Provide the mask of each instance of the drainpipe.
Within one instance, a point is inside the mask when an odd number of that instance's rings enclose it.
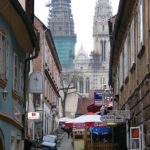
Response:
[[[35,55],[26,59],[25,60],[24,75],[24,100],[23,107],[25,110],[23,117],[23,124],[24,128],[23,135],[24,139],[28,138],[26,137],[28,134],[28,127],[26,123],[27,116],[26,103],[26,99],[27,101],[26,97],[27,91],[27,87],[26,83],[27,77],[26,72],[27,74],[27,64],[29,61],[34,59],[38,57],[39,47],[39,33],[37,33],[37,42],[35,48]],[[27,126],[27,131],[26,129]]]
[[[43,80],[44,84],[43,88],[43,92],[42,107],[42,138],[44,134],[45,136],[46,132],[46,123],[43,121],[46,119],[45,116],[44,108],[45,98],[45,72],[44,74],[45,68],[45,49],[46,51],[45,47],[46,37],[46,32],[48,31],[48,27],[47,29],[43,24],[43,31],[42,32],[43,36],[43,40],[42,53],[42,66]]]

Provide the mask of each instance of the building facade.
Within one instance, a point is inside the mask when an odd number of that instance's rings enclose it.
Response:
[[[150,117],[149,113],[150,109],[150,104],[149,100],[150,96],[150,85],[149,81],[150,77],[150,69],[149,65],[150,59],[150,49],[149,51],[150,43],[150,38],[149,33],[150,25],[149,27],[150,22],[149,13],[150,8],[150,4],[148,0],[136,0],[132,1],[128,0],[125,1],[121,0],[119,6],[118,12],[114,26],[113,30],[110,29],[112,37],[111,38],[111,44],[110,67],[110,74],[109,78],[110,84],[113,88],[115,97],[114,98],[116,105],[115,109],[124,110],[130,110],[130,118],[127,122],[125,131],[126,141],[126,145],[127,149],[139,149],[141,150],[150,148]],[[135,135],[133,131],[136,131],[138,134],[135,141]]]
[[[33,134],[32,138],[36,138],[41,137],[44,135],[52,133],[56,130],[58,123],[57,124],[58,112],[59,102],[60,94],[59,96],[60,81],[60,77],[61,67],[57,53],[53,39],[50,31],[47,27],[46,29],[45,25],[36,17],[35,16],[34,23],[36,29],[40,34],[40,51],[38,57],[32,61],[32,65],[31,63],[33,73],[30,74],[34,74],[34,73],[42,75],[43,86],[42,91],[43,92],[31,92],[30,97],[32,97],[32,102],[30,106],[30,107],[30,111],[35,111],[40,113],[40,119],[38,120],[33,121],[34,129],[33,126],[29,123]],[[33,133],[32,129],[33,130],[35,131]],[[35,106],[33,107],[31,107],[31,106]],[[32,135],[31,132],[30,135]]]
[[[51,30],[55,45],[56,45],[57,52],[62,66],[62,68],[68,69],[72,69],[74,65],[73,64],[75,49],[76,40],[76,36],[74,32],[74,24],[73,17],[71,11],[71,1],[69,0],[52,0],[49,7],[49,12],[48,25],[50,30]]]
[[[2,0],[0,4],[0,10],[1,8],[0,15],[0,150],[23,150],[24,130],[24,123],[25,109],[24,105],[25,103],[25,99],[26,91],[24,90],[24,86],[27,80],[27,72],[28,74],[27,64],[30,59],[29,55],[33,52],[37,52],[36,40],[36,36],[31,21],[27,16],[27,12],[23,8],[17,0],[12,1],[8,0],[9,1]],[[34,11],[31,9],[32,13]],[[12,20],[13,17],[13,22]]]

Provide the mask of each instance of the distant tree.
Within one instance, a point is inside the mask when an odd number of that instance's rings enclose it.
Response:
[[[62,72],[60,78],[61,87],[60,90],[62,92],[61,99],[62,110],[63,116],[64,118],[66,115],[66,107],[65,109],[67,97],[69,94],[77,92],[77,81],[79,76],[79,72],[72,71],[74,72]],[[74,91],[69,91],[72,89],[74,89]]]

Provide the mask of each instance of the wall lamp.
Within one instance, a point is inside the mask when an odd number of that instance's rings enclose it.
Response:
[[[0,89],[0,93],[1,93],[4,100],[6,100],[7,94],[8,96],[8,91],[5,89]]]

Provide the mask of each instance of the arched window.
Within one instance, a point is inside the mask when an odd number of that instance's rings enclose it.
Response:
[[[88,77],[86,80],[86,93],[89,93],[90,87],[90,81]]]
[[[106,40],[104,40],[104,44],[103,57],[104,62],[106,59]]]
[[[106,59],[106,40],[102,41],[104,40],[101,40],[101,45],[102,57],[102,61],[105,61]]]
[[[101,45],[101,52],[102,62],[103,60],[103,40],[100,41]]]
[[[83,93],[84,86],[83,81],[83,80],[82,76],[79,80],[79,92],[82,93]]]

